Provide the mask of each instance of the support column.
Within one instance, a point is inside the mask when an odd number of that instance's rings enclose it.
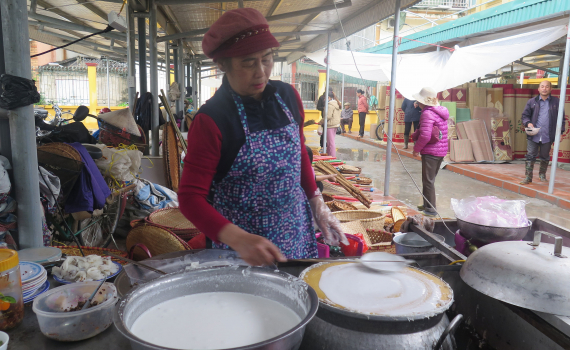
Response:
[[[400,7],[401,0],[396,0],[395,17],[395,21],[393,38],[392,61],[391,73],[390,94],[389,116],[388,125],[388,139],[386,151],[385,179],[384,186],[384,196],[389,196],[390,169],[391,165],[391,155],[393,131],[393,123],[396,105],[395,100],[396,87],[397,69],[397,58],[399,38]]]
[[[343,106],[340,107],[343,108],[344,108],[344,90],[345,78],[344,74],[342,74],[342,78],[341,93],[341,101],[343,105]]]
[[[197,64],[198,79],[197,77],[198,85],[198,90],[197,94],[198,106],[201,106],[202,102],[202,88],[201,90],[202,84],[202,68],[200,63]]]
[[[146,63],[147,59],[146,54],[146,18],[139,17],[137,18],[138,24],[138,39],[139,61],[139,97],[141,97],[148,91],[147,84],[147,74]],[[148,137],[147,140],[148,143]]]
[[[6,117],[3,116],[4,113],[0,113],[0,154],[6,157],[12,164],[12,151],[10,133],[10,126],[8,117],[6,111]],[[1,22],[1,7],[0,9],[0,75],[6,73],[5,66],[4,53],[3,34]],[[0,87],[0,95],[3,91],[1,85]]]
[[[166,83],[165,92],[167,95],[167,99],[169,102],[169,88],[171,83],[170,64],[170,45],[168,41],[166,41],[165,44],[165,66],[166,70],[165,73]]]
[[[14,176],[14,182],[13,186],[18,204],[18,227],[20,248],[33,248],[43,246],[42,220],[43,214],[40,201],[39,181],[33,106],[29,105],[8,112],[10,127],[11,145],[13,150],[12,159],[12,164]],[[0,4],[1,22],[4,42],[3,47],[6,73],[31,80],[31,65],[29,37],[26,2],[19,0],[1,0]]]
[[[91,114],[97,115],[98,100],[97,83],[96,78],[97,80],[97,75],[96,71],[97,67],[97,63],[86,63],[87,67],[89,87],[89,109]]]
[[[561,137],[562,125],[564,121],[564,109],[566,97],[566,93],[568,78],[568,73],[570,61],[570,23],[568,29],[569,30],[566,41],[565,54],[563,58],[564,62],[563,64],[562,77],[559,77],[558,85],[561,89],[557,120],[554,146],[552,163],[549,184],[548,193],[553,194],[556,173],[559,153],[559,149]]]
[[[192,91],[192,96],[194,109],[195,111],[198,109],[197,92],[197,85],[198,87],[197,81],[197,77],[198,75],[197,70],[197,66],[196,62],[193,62],[192,65]]]
[[[178,62],[176,63],[178,67],[178,78],[179,86],[181,94],[176,106],[176,111],[178,112],[183,111],[184,107],[185,91],[184,67],[183,61],[184,55],[182,39],[179,39],[178,44]]]
[[[106,73],[107,91],[107,106],[110,107],[111,107],[110,99],[111,97],[110,85],[109,66],[109,57],[106,57]]]
[[[323,117],[324,122],[323,131],[323,149],[326,153],[327,145],[327,126],[328,104],[328,93],[329,89],[330,71],[330,50],[331,38],[331,34],[329,31],[328,35],[327,46],[326,69],[325,99],[325,103]],[[320,70],[319,72],[319,78],[321,75]]]
[[[135,39],[136,39],[135,32],[135,27],[133,11],[127,3],[127,22],[128,26],[127,39],[127,51],[128,73],[127,84],[128,82],[128,94],[129,108],[132,114],[135,109],[135,105],[134,107],[136,92],[136,62]]]
[[[152,97],[151,135],[152,137],[151,148],[151,156],[159,156],[159,111],[158,96],[159,92],[158,81],[158,63],[157,38],[157,7],[154,0],[150,0],[149,36],[150,64],[150,90]]]

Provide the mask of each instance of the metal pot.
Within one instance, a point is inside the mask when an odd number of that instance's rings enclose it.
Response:
[[[302,320],[296,327],[281,335],[263,342],[233,349],[234,350],[297,350],[300,346],[307,323],[315,316],[318,306],[318,298],[315,291],[304,282],[288,274],[263,268],[238,266],[213,267],[166,275],[139,286],[127,293],[115,307],[114,322],[119,332],[129,339],[134,350],[167,350],[168,348],[155,345],[142,340],[130,332],[130,328],[138,317],[145,311],[156,304],[182,296],[201,293],[214,292],[234,292],[250,294],[270,299],[278,302],[294,311]]]
[[[431,313],[402,316],[387,316],[364,314],[333,306],[319,300],[319,308],[317,314],[307,326],[300,350],[313,350],[317,349],[336,350],[444,350],[456,350],[455,340],[452,335],[462,319],[463,315],[457,315],[450,323],[445,311],[452,305],[452,300]],[[314,265],[303,271],[301,279],[307,271],[318,265]]]
[[[436,252],[439,250],[415,232],[409,232],[394,237],[393,240],[395,244],[396,254],[417,253],[432,252]],[[440,242],[444,242],[445,238],[438,234],[431,234],[437,237]]]
[[[457,223],[462,236],[468,239],[473,239],[485,243],[490,243],[502,241],[518,241],[524,238],[530,229],[532,224],[529,220],[528,225],[529,226],[517,228],[511,228],[487,226],[471,223],[458,218]]]

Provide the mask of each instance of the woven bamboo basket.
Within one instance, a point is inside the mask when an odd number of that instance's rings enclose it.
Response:
[[[335,209],[335,211],[341,211],[358,210],[353,204],[346,202],[341,201],[337,201],[335,200],[332,205]]]
[[[392,233],[382,230],[371,230],[367,230],[367,234],[372,242],[369,246],[369,250],[374,251],[382,251],[391,253],[395,255],[395,246],[392,241],[393,237]]]
[[[366,185],[370,185],[372,183],[372,179],[365,177],[360,176],[360,177],[357,178],[356,181],[357,184]]]
[[[371,229],[382,230],[384,227],[384,222],[385,216],[381,213],[375,211],[365,210],[352,210],[350,211],[341,211],[332,213],[342,222],[340,223],[359,220],[366,229]]]
[[[113,249],[93,247],[89,247],[81,246],[82,249],[85,255],[85,256],[90,255],[96,255],[104,257],[109,256],[104,253],[109,252],[123,257],[127,257],[127,253],[119,250]],[[81,256],[81,252],[77,246],[55,246],[53,247],[58,248],[63,252],[61,253],[70,256]],[[123,265],[129,264],[123,260],[112,257],[111,256],[111,260],[119,263]]]
[[[127,250],[130,250],[133,245],[140,243],[145,245],[153,256],[178,251],[191,250],[190,246],[171,231],[162,227],[153,224],[145,223],[137,226],[130,230],[126,240]],[[134,260],[141,260],[148,257],[138,250],[134,250]]]
[[[323,199],[325,203],[331,202],[335,200],[334,199],[331,195],[326,194],[322,194]]]
[[[347,165],[343,165],[338,168],[338,169],[340,173],[345,174],[360,174],[362,170],[360,167],[358,167]]]
[[[162,145],[163,149],[163,154],[165,173],[169,185],[168,187],[177,193],[180,180],[180,173],[181,155],[175,131],[172,122],[168,122],[164,125],[163,136],[163,141]]]
[[[179,208],[164,208],[156,211],[150,214],[145,220],[145,221],[164,228],[172,232],[185,241],[189,240],[200,234],[200,230],[192,223],[184,217]]]

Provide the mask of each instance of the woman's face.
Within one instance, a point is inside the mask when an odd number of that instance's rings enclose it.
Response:
[[[248,96],[260,100],[263,92],[269,79],[273,65],[273,53],[272,49],[266,49],[255,53],[226,60],[221,60],[218,64],[219,68],[225,73],[231,87],[235,92],[241,96]]]

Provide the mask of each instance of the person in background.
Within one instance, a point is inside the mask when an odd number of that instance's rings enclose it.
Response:
[[[550,81],[545,80],[541,82],[538,89],[539,95],[533,98],[528,101],[522,114],[522,123],[525,128],[539,128],[537,133],[532,132],[527,132],[527,152],[525,166],[525,179],[519,183],[526,185],[532,183],[534,166],[536,158],[539,154],[540,161],[539,176],[540,181],[547,182],[546,173],[550,158],[550,152],[552,144],[555,141],[556,127],[559,105],[559,98],[551,95],[552,87]],[[561,132],[564,133],[565,129],[565,124],[563,121]]]
[[[401,108],[405,114],[404,123],[405,121],[404,142],[404,149],[408,149],[408,145],[410,136],[410,132],[413,124],[414,131],[419,128],[419,124],[420,116],[422,111],[417,102],[409,99],[404,99]]]
[[[345,133],[346,133],[345,129],[345,125],[348,125],[348,132],[350,135],[352,126],[353,120],[354,111],[352,110],[349,102],[345,102],[344,104],[344,108],[341,112],[341,121],[340,123],[343,135]]]
[[[341,114],[340,107],[340,103],[335,97],[334,93],[331,91],[328,95],[327,127],[326,131],[327,133],[327,138],[326,153],[330,156],[336,157],[336,150],[335,141],[336,131],[340,124]],[[324,126],[324,118],[318,123]]]
[[[424,205],[418,207],[426,215],[433,216],[437,214],[436,209],[436,204],[435,179],[439,171],[442,162],[448,151],[448,126],[447,122],[449,115],[448,109],[439,105],[436,93],[432,88],[424,87],[419,93],[413,95],[422,111],[420,118],[420,132],[418,138],[414,144],[413,152],[414,158],[421,154],[422,166],[422,181],[423,187]],[[435,126],[438,128],[437,142],[430,143]]]
[[[363,90],[359,89],[357,90],[358,102],[359,122],[360,126],[359,133],[359,137],[363,137],[364,135],[364,130],[366,118],[366,116],[369,110],[369,108],[367,100]]]
[[[321,118],[325,117],[324,116],[324,112],[326,101],[327,101],[326,92],[322,92],[324,93],[319,97],[315,108],[321,112]],[[321,149],[320,153],[324,153],[324,144],[323,146],[324,140],[324,133],[320,135],[320,143]],[[330,94],[333,90],[329,86],[329,92]]]
[[[213,97],[200,107],[188,132],[188,146],[178,193],[181,213],[210,239],[214,248],[235,250],[243,260],[252,265],[267,265],[290,258],[316,258],[318,254],[313,220],[321,230],[328,244],[335,245],[347,241],[339,221],[329,210],[316,186],[312,167],[304,147],[303,125],[305,116],[301,97],[291,85],[278,81],[269,80],[273,66],[274,49],[280,44],[271,33],[266,19],[259,11],[252,8],[240,8],[224,12],[203,37],[202,46],[205,55],[216,62],[219,69],[225,73],[222,84]]]

